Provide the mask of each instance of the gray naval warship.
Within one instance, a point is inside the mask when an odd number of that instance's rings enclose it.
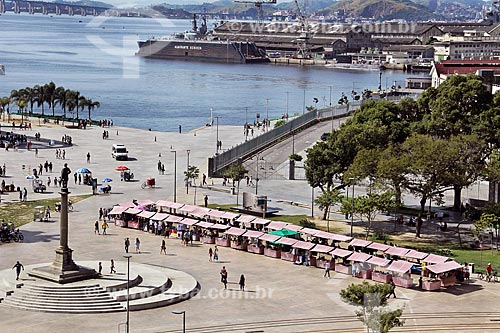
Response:
[[[158,38],[153,38],[143,41],[138,41],[139,50],[136,55],[150,58],[169,59],[231,63],[257,63],[270,62],[264,50],[258,47],[252,42],[248,42],[221,40],[214,38],[208,31],[205,17],[202,17],[202,22],[200,27],[198,27],[196,13],[192,21],[192,30],[187,32],[174,34],[173,36]]]

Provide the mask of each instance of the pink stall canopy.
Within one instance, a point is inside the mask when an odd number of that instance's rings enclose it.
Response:
[[[165,207],[174,209],[178,209],[184,206],[184,204],[180,203],[173,202],[164,200],[158,200],[156,203],[157,206],[160,207]]]
[[[156,212],[144,211],[143,211],[137,215],[138,217],[145,218],[149,219],[150,218],[156,214]]]
[[[110,215],[119,215],[123,213],[129,207],[119,206],[114,206],[112,210],[107,214]]]
[[[289,223],[278,221],[273,221],[267,225],[267,228],[273,230],[281,230]]]
[[[183,221],[183,217],[178,216],[174,215],[169,215],[166,219],[165,221],[168,222],[174,223],[178,223],[182,221]],[[196,222],[199,220],[195,220]],[[184,222],[181,223],[185,224]]]
[[[328,253],[332,251],[333,249],[333,247],[323,245],[319,244],[318,244],[310,251],[314,252],[323,253]]]
[[[230,220],[234,219],[240,215],[238,214],[237,214],[229,212],[224,212],[224,214],[222,216],[223,219],[230,219]]]
[[[207,222],[203,221],[196,223],[197,228],[198,227],[205,228],[210,228],[215,224]]]
[[[299,241],[296,239],[289,238],[285,237],[283,237],[276,241],[276,243],[284,245],[292,245]]]
[[[287,224],[284,228],[284,229],[297,232],[301,231],[303,228],[303,227],[292,224]]]
[[[258,237],[259,240],[270,242],[275,242],[281,237],[277,235],[268,234],[266,233]]]
[[[401,260],[395,260],[397,261],[393,261],[391,265],[387,268],[387,270],[400,273],[404,273],[409,272],[413,265],[413,263]]]
[[[430,271],[436,274],[440,274],[442,273],[451,271],[462,268],[462,265],[461,265],[454,261],[449,261],[447,262],[441,263],[427,266],[426,268]]]
[[[229,225],[221,224],[215,224],[210,227],[212,229],[222,230],[226,230],[230,228],[230,226]],[[198,224],[199,226],[199,223]]]
[[[251,223],[252,223],[260,225],[264,225],[264,226],[270,223],[271,221],[271,220],[259,218],[254,219]]]
[[[225,234],[236,236],[240,236],[244,234],[244,233],[248,230],[235,227],[232,227],[225,231]]]
[[[128,208],[136,207],[136,205],[134,203],[130,202],[123,202],[125,203],[120,203],[117,205]]]
[[[304,233],[309,235],[313,235],[313,236],[320,232],[320,230],[316,229],[308,228],[304,228],[300,230],[300,233]],[[285,228],[286,230],[286,227]]]
[[[155,202],[151,200],[147,199],[142,199],[144,200],[137,200],[137,204],[141,206],[149,206],[155,204]]]
[[[357,247],[366,247],[372,243],[371,241],[363,240],[354,238],[349,244],[350,246]]]
[[[162,221],[170,216],[168,215],[170,214],[164,213],[157,213],[150,219],[153,220],[158,221]]]
[[[358,252],[354,252],[352,255],[347,258],[347,260],[351,261],[362,262],[366,262],[371,256],[371,255],[364,253]]]
[[[335,248],[331,253],[331,255],[336,256],[334,257],[344,258],[348,256],[353,253],[353,252],[349,250],[345,250],[340,248]]]
[[[247,230],[245,234],[243,234],[244,237],[251,238],[258,238],[264,234],[263,232],[252,230]]]
[[[195,210],[188,213],[191,214],[193,216],[201,218],[205,217],[211,211],[208,209],[199,207]]]
[[[206,214],[212,218],[221,218],[224,214],[224,212],[223,211],[215,210],[211,210]]]
[[[376,266],[383,267],[387,266],[390,262],[391,261],[383,258],[372,256],[369,260],[365,261],[368,263]]]
[[[294,248],[306,250],[308,250],[312,249],[315,245],[314,243],[302,241],[299,241],[295,243],[291,246]]]
[[[351,237],[346,236],[323,231],[319,231],[319,232],[315,234],[315,237],[333,240],[333,241],[344,242],[348,241],[352,238]]]
[[[254,220],[256,219],[256,217],[247,215],[240,215],[236,220],[237,222],[244,223],[249,223]]]
[[[398,256],[402,257],[403,256],[410,251],[409,249],[397,247],[390,247],[389,249],[385,251],[385,254],[394,255],[394,256]]]
[[[406,256],[404,257],[415,259],[421,260],[428,256],[430,254],[422,252],[420,252],[415,250],[411,250],[403,256]]]
[[[181,219],[181,220],[175,222],[181,223],[188,226],[192,226],[199,222],[199,220],[188,218]],[[167,220],[168,222],[168,219]]]
[[[125,213],[133,215],[136,215],[143,211],[135,208],[128,208],[123,212]]]
[[[427,263],[432,264],[437,264],[446,262],[449,258],[447,257],[442,256],[433,254],[430,254],[430,255],[426,257],[424,261]]]
[[[191,205],[184,205],[183,207],[179,208],[180,213],[181,212],[190,213],[196,210],[201,207]]]
[[[373,242],[373,243],[367,246],[368,249],[371,249],[381,251],[385,251],[389,249],[390,247],[390,246],[385,244]]]

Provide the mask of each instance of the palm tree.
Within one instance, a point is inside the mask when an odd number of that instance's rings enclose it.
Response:
[[[0,106],[2,117],[4,112],[9,112],[9,106],[11,101],[9,97],[2,97],[0,100]]]
[[[56,95],[56,87],[55,83],[51,81],[50,83],[44,85],[44,100],[52,110],[53,116],[54,114],[55,103]]]
[[[63,110],[64,114],[64,118],[66,114],[66,90],[65,88],[61,86],[62,87],[57,87],[55,91],[55,95],[53,107],[53,115],[55,115],[54,110],[56,104],[59,104]]]
[[[36,99],[38,92],[34,89],[36,88],[27,87],[25,88],[26,98],[27,102],[29,102],[30,108],[30,113],[33,113],[33,106],[36,100]]]
[[[83,107],[87,107],[88,111],[88,116],[90,122],[91,120],[91,113],[95,108],[99,108],[100,106],[100,102],[96,101],[94,101],[91,99],[85,99],[85,104],[82,105],[82,110],[83,108]]]
[[[44,114],[45,94],[45,90],[44,86],[41,86],[37,85],[33,87],[33,91],[35,96],[35,100],[39,109],[41,105],[42,111],[42,117]]]

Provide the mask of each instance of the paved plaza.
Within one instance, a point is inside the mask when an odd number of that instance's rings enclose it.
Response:
[[[30,135],[40,131],[42,138],[60,139],[65,133],[73,137],[74,146],[66,148],[66,160],[56,159],[54,149],[39,149],[38,156],[26,150],[0,150],[0,164],[6,163],[8,177],[5,182],[28,188],[28,201],[44,197],[57,197],[58,188],[51,186],[46,194],[34,194],[25,178],[27,166],[33,167],[48,160],[55,164],[51,176],[58,175],[65,162],[73,171],[81,167],[88,167],[99,181],[106,177],[113,178],[111,195],[96,195],[75,204],[75,210],[69,214],[69,245],[74,251],[74,259],[77,263],[102,261],[106,273],[109,269],[110,258],[123,263],[124,238],[141,238],[141,254],[135,254],[131,245],[132,262],[166,267],[186,272],[197,280],[201,287],[199,294],[189,300],[166,307],[149,310],[131,312],[131,332],[182,332],[182,316],[173,314],[172,311],[186,311],[187,332],[291,332],[364,332],[362,325],[354,316],[355,308],[342,302],[338,294],[340,290],[361,280],[334,272],[331,279],[324,278],[322,269],[294,265],[285,261],[219,247],[219,263],[208,262],[208,245],[196,243],[192,246],[182,246],[178,239],[167,239],[167,255],[160,254],[161,237],[135,230],[116,227],[111,225],[106,236],[94,234],[94,223],[98,216],[98,209],[134,199],[172,200],[174,184],[174,156],[177,160],[177,202],[202,204],[204,195],[208,195],[210,203],[236,203],[236,197],[224,191],[197,188],[195,201],[193,187],[187,195],[182,180],[182,173],[186,168],[188,148],[190,152],[190,164],[200,167],[201,173],[206,173],[207,157],[215,153],[216,129],[208,127],[188,133],[163,133],[116,127],[108,128],[110,139],[102,140],[102,128],[95,127],[85,130],[69,130],[62,127],[41,127],[23,133]],[[393,332],[500,332],[500,284],[490,284],[472,279],[469,285],[457,286],[441,292],[426,292],[396,288],[397,298],[389,301],[391,307],[405,307],[406,325]],[[17,310],[0,303],[0,332],[120,332],[124,332],[125,313],[70,315]],[[33,222],[21,228],[25,236],[25,243],[0,243],[0,270],[11,269],[17,259],[26,265],[50,262],[54,257],[54,250],[59,243],[58,214],[54,213],[50,222]],[[284,214],[310,214],[310,207],[293,206],[283,200],[310,204],[311,190],[305,181],[274,181],[259,182],[259,194],[269,194],[271,206],[280,208]],[[219,126],[219,136],[225,149],[244,140],[242,127]],[[111,145],[121,143],[127,146],[131,160],[119,163],[111,158]],[[128,166],[140,182],[120,182],[119,175],[113,168],[121,164]],[[76,184],[70,179],[69,188],[71,195],[91,194],[91,187]],[[155,177],[158,185],[155,189],[141,189],[140,184],[148,177]],[[226,291],[220,281],[219,271],[223,266],[227,267],[229,284]],[[246,277],[246,292],[239,291],[238,282],[241,273]],[[17,193],[2,196],[2,202],[18,202]],[[157,160],[164,162],[166,171],[164,175],[158,175]],[[125,264],[119,263],[117,273],[125,274]],[[20,279],[28,283],[30,278],[23,272]],[[479,188],[481,197],[486,195],[486,186]],[[220,189],[220,179],[214,179],[214,186]],[[87,151],[91,153],[91,164],[86,162]],[[412,198],[405,198],[405,202],[417,201]]]

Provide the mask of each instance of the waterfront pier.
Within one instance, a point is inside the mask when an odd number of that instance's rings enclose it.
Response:
[[[88,15],[97,16],[105,13],[109,8],[101,7],[66,4],[61,4],[52,2],[24,0],[0,0],[0,13],[11,12],[18,14],[25,12],[33,15],[39,13],[43,15],[55,14],[56,15],[61,15],[65,14],[71,16],[77,15],[86,16]]]

